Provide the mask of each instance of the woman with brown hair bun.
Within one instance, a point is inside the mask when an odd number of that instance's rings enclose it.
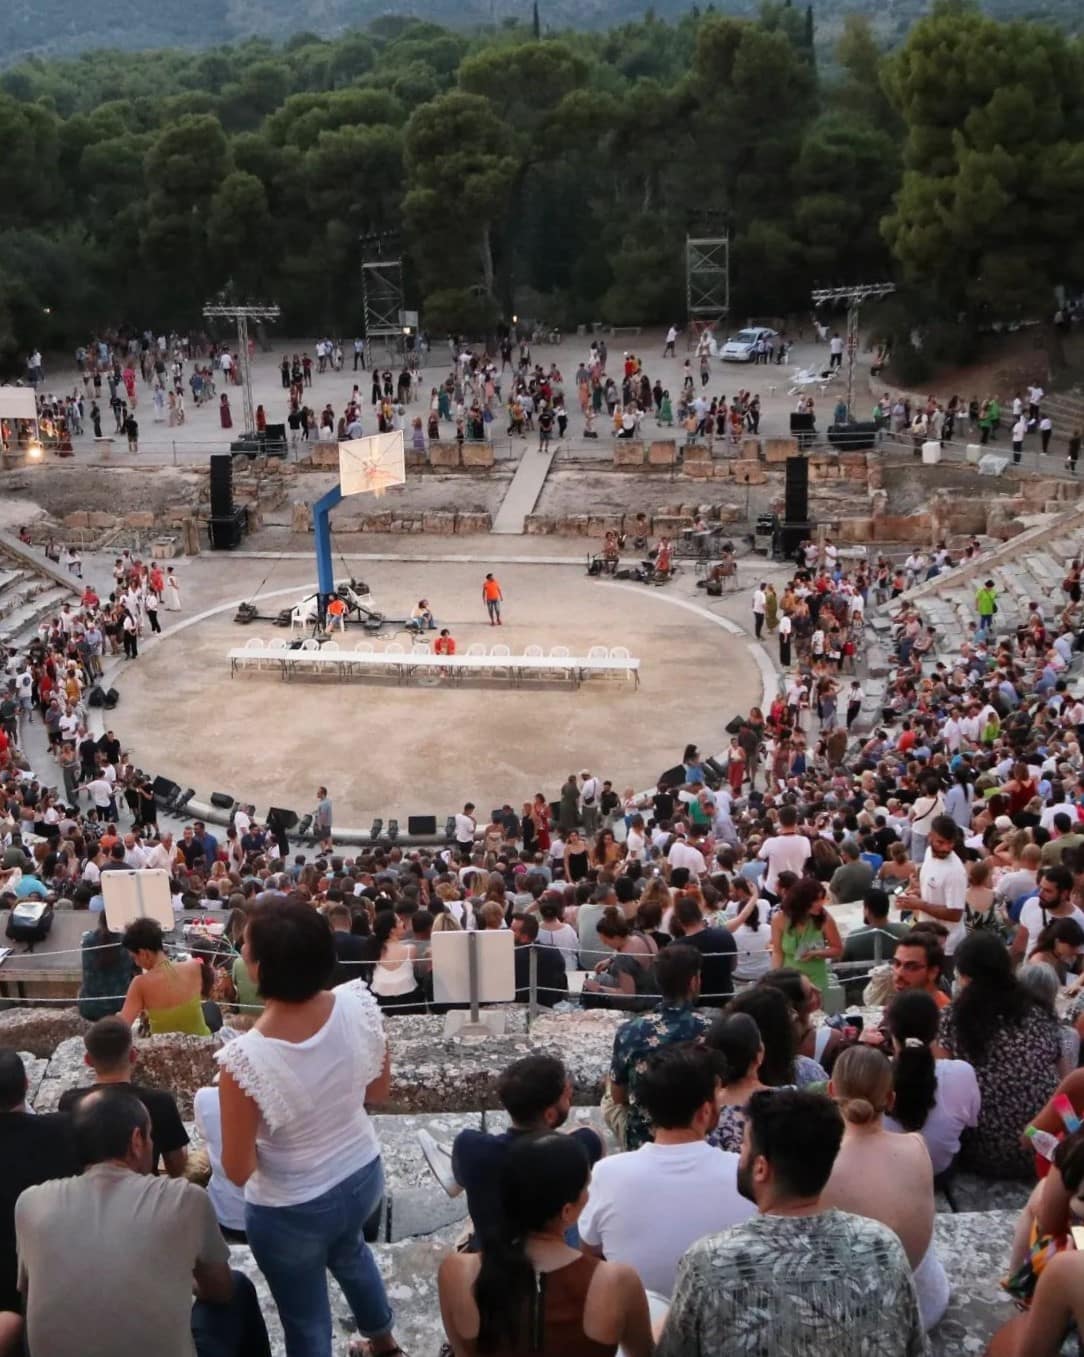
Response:
[[[926,1145],[920,1133],[892,1133],[884,1126],[884,1114],[893,1107],[893,1070],[888,1058],[872,1046],[856,1045],[841,1053],[834,1066],[828,1090],[839,1106],[845,1124],[842,1144],[821,1200],[823,1205],[880,1221],[897,1234],[911,1264],[924,1328],[928,1330],[942,1318],[950,1297],[949,1283],[933,1246],[934,1208],[933,1170]]]

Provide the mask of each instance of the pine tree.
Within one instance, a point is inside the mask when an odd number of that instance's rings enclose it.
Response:
[[[814,51],[814,20],[813,7],[810,2],[806,7],[804,45],[811,58]]]
[[[533,6],[532,27],[533,36],[536,41],[540,39],[541,34],[540,29],[540,20],[539,9],[537,0],[534,0]]]

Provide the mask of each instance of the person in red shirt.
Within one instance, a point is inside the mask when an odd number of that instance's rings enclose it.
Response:
[[[903,721],[902,728],[897,743],[897,749],[899,753],[904,754],[908,753],[914,748],[916,741],[915,733],[909,721]]]
[[[456,652],[456,643],[447,628],[441,630],[438,637],[434,643],[434,653],[442,655],[454,655]]]

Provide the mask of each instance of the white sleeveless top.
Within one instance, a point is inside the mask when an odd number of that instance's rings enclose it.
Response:
[[[334,1006],[326,1024],[305,1042],[291,1043],[252,1030],[227,1043],[215,1057],[259,1107],[261,1115],[257,1129],[257,1168],[244,1187],[245,1202],[266,1206],[289,1206],[312,1201],[377,1158],[381,1150],[363,1102],[365,1089],[382,1071],[386,1042],[379,1007],[361,980],[353,980],[333,990]]]

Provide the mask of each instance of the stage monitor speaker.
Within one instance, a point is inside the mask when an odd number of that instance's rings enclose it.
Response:
[[[553,801],[549,803],[551,823],[555,825],[559,822],[561,805],[560,801]]]
[[[181,789],[179,784],[165,777],[159,776],[153,780],[152,788],[156,799],[163,803],[168,802],[178,795]]]
[[[785,523],[796,523],[805,522],[808,518],[808,507],[809,463],[805,457],[788,457],[785,464]]]
[[[87,702],[90,707],[99,708],[105,706],[105,693],[99,684],[95,684],[90,690],[87,696]]]
[[[215,550],[228,550],[239,546],[242,540],[246,517],[245,511],[238,510],[227,516],[213,516],[208,519],[208,529],[210,545]]]
[[[774,554],[777,558],[790,561],[795,559],[802,542],[812,539],[815,527],[811,520],[801,522],[786,522],[781,524],[777,532],[774,547]]]
[[[437,831],[437,817],[432,815],[414,815],[408,817],[407,831],[409,836],[426,836],[435,835]]]
[[[104,707],[109,710],[113,709],[118,705],[120,698],[119,691],[115,688],[109,688],[104,697]]]
[[[210,455],[210,502],[212,518],[230,516],[233,512],[233,500],[232,477],[233,464],[231,455],[223,453]]]
[[[680,786],[685,782],[685,774],[684,765],[676,765],[662,774],[657,781],[662,784],[667,788],[672,788]]]
[[[221,809],[232,810],[237,803],[235,798],[232,795],[218,792],[212,792],[210,796],[210,803],[217,808]]]
[[[878,427],[876,421],[852,422],[846,424],[830,426],[827,433],[829,443],[840,451],[852,451],[869,450],[876,446]]]
[[[274,822],[284,831],[289,831],[297,825],[299,820],[297,813],[285,808],[270,807],[267,816],[267,821],[270,826]]]

